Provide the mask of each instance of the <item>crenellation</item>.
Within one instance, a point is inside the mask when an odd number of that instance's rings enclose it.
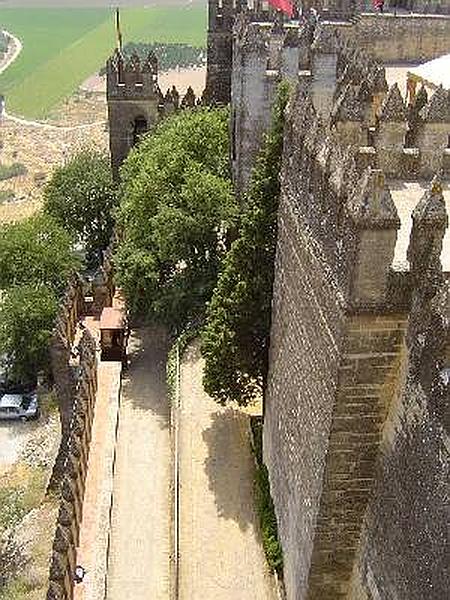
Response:
[[[404,102],[397,84],[394,84],[390,89],[382,106],[374,136],[375,140],[375,146],[377,153],[377,161],[380,168],[384,171],[386,175],[395,177],[398,174],[402,173],[403,159],[403,151],[405,143],[405,138],[407,130],[406,109]]]
[[[419,114],[420,120],[417,126],[417,132],[416,137],[421,156],[420,169],[423,176],[431,177],[435,173],[447,166],[444,162],[445,150],[449,147],[450,139],[450,130],[449,126],[450,120],[450,97],[449,92],[440,87],[434,93],[421,110]]]
[[[413,211],[412,218],[413,222],[407,256],[410,264],[413,277],[417,280],[423,277],[432,270],[440,274],[442,267],[440,259],[444,235],[448,225],[448,217],[442,190],[442,185],[438,177],[434,177],[429,190],[427,190]]]

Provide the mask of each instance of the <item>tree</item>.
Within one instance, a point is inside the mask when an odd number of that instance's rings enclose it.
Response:
[[[224,110],[202,110],[184,111],[161,123],[155,132],[145,137],[138,147],[131,152],[122,169],[122,199],[117,218],[124,236],[115,258],[119,284],[123,289],[131,311],[149,319],[156,318],[173,327],[179,327],[202,316],[206,302],[211,296],[224,250],[223,237],[227,228],[233,221],[236,211],[229,174],[228,151],[228,113]]]
[[[54,292],[44,285],[25,285],[11,288],[2,293],[0,304],[0,355],[11,368],[8,375],[11,380],[18,381],[27,381],[35,376],[40,369],[47,369],[49,363],[48,344],[57,310],[57,299]]]
[[[99,250],[104,249],[108,246],[114,226],[113,211],[117,201],[117,190],[112,178],[112,173],[109,159],[105,154],[92,150],[84,150],[75,156],[65,165],[56,169],[44,192],[44,210],[53,217],[74,236],[85,248],[88,263],[95,262],[99,254]]]
[[[274,108],[271,128],[257,162],[246,198],[238,236],[227,255],[207,312],[207,322],[202,334],[202,352],[206,361],[204,373],[204,388],[213,397],[221,403],[232,400],[245,405],[264,389],[268,366],[268,356],[271,316],[271,306],[277,233],[277,217],[280,189],[279,177],[283,143],[284,115],[289,95],[289,86],[283,82],[280,86]]]
[[[69,277],[79,264],[72,249],[72,240],[69,234],[50,216],[43,214],[39,214],[20,222],[0,226],[0,290],[19,285],[45,285],[57,294],[62,292]]]

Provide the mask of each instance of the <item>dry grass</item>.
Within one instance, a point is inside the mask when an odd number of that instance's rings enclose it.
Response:
[[[46,500],[39,508],[31,512],[26,520],[19,535],[20,542],[26,548],[27,560],[26,565],[21,571],[20,575],[8,583],[4,588],[0,589],[0,600],[41,600],[45,597],[48,585],[48,578],[49,566],[58,510],[58,506],[56,500]]]
[[[108,145],[108,134],[104,125],[99,124],[87,129],[67,130],[54,128],[48,129],[6,121],[1,126],[2,161],[4,164],[21,163],[28,169],[26,174],[0,182],[0,190],[13,190],[17,201],[0,203],[0,224],[23,219],[29,216],[39,209],[42,203],[42,195],[44,187],[54,169],[82,148],[90,146],[106,149]],[[77,93],[74,97],[55,110],[53,122],[59,125],[74,126],[83,123],[91,123],[106,120],[106,105],[104,99],[92,94]]]
[[[0,476],[0,537],[7,527],[13,533],[13,547],[17,549],[21,560],[14,566],[12,562],[3,574],[10,577],[7,585],[0,589],[0,600],[41,600],[45,597],[48,584],[49,567],[59,505],[57,499],[45,495],[56,449],[51,442],[46,448],[46,442],[51,438],[59,441],[59,428],[48,427],[52,422],[60,423],[56,414],[57,408],[53,394],[47,394],[41,399],[42,427],[38,427],[30,441],[34,449],[29,452],[23,452],[22,459]],[[42,452],[48,458],[42,463]],[[22,565],[17,573],[18,564]]]

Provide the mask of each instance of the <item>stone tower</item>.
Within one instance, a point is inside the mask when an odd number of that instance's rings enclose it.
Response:
[[[142,61],[136,54],[127,61],[121,53],[117,52],[107,61],[107,95],[111,158],[114,177],[118,178],[119,169],[131,149],[142,134],[150,130],[157,122],[159,118],[160,93],[158,85],[158,66],[156,57],[152,54]]]
[[[234,20],[236,12],[240,11],[244,2],[243,0],[209,0],[208,4],[209,16],[208,34],[207,75],[205,96],[208,103],[225,105],[230,102],[232,62],[232,40]]]

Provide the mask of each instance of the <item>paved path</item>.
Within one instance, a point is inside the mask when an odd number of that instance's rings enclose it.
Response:
[[[116,461],[113,490],[113,502],[106,600],[168,600],[170,592],[170,556],[171,456],[168,405],[165,384],[165,365],[168,342],[165,332],[160,329],[149,328],[139,330],[132,335],[129,346],[130,358],[129,371],[123,383],[118,432]]]
[[[180,600],[275,600],[276,596],[261,545],[254,506],[253,490],[254,466],[249,444],[247,417],[238,411],[230,408],[222,408],[209,398],[203,390],[201,383],[203,364],[196,344],[187,350],[181,365],[180,400],[181,405],[179,442],[180,452]]]

